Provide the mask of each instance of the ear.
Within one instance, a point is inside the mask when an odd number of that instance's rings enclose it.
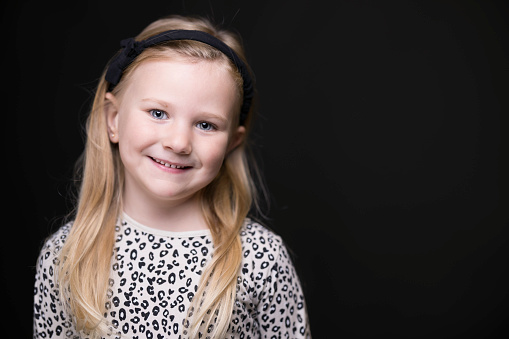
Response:
[[[104,112],[107,124],[109,138],[112,143],[118,143],[119,140],[118,135],[118,99],[110,92],[106,92],[104,100]]]
[[[231,152],[232,151],[243,142],[246,134],[246,130],[244,126],[238,126],[233,132],[227,150],[227,154]]]

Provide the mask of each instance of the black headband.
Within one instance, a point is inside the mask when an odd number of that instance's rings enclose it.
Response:
[[[254,94],[253,83],[250,75],[245,64],[229,46],[217,38],[202,31],[188,30],[171,30],[156,35],[141,41],[136,41],[132,38],[125,39],[121,41],[121,46],[123,50],[113,58],[109,65],[105,78],[110,84],[110,89],[119,83],[124,70],[144,49],[167,41],[180,40],[192,40],[201,42],[210,45],[223,53],[235,64],[243,79],[243,102],[241,107],[240,120],[240,124],[243,125],[247,117]]]

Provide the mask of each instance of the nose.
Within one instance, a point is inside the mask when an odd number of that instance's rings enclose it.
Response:
[[[190,154],[192,150],[192,131],[184,126],[177,123],[173,123],[164,130],[162,139],[163,147],[172,151],[178,154]]]

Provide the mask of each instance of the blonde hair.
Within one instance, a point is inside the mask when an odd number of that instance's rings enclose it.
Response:
[[[73,316],[78,330],[97,336],[109,330],[104,320],[105,306],[108,291],[116,221],[122,209],[123,167],[119,156],[118,145],[110,143],[104,112],[104,97],[109,88],[102,73],[86,126],[87,138],[83,159],[81,184],[74,222],[70,233],[61,251],[58,272],[58,279],[61,296],[68,302],[69,311]],[[202,210],[213,237],[214,253],[202,276],[197,293],[192,301],[184,326],[184,337],[197,337],[200,328],[212,328],[211,337],[223,337],[228,329],[235,299],[237,277],[242,257],[240,230],[256,196],[256,189],[247,159],[246,141],[228,154],[216,178],[200,192]],[[215,60],[229,67],[242,96],[242,78],[233,64],[222,53],[207,45],[193,41],[173,41],[146,49],[125,71],[113,94],[121,93],[130,74],[144,60],[169,56],[168,51],[185,57]],[[142,40],[164,31],[176,29],[201,30],[217,37],[229,46],[247,65],[240,40],[231,32],[215,28],[208,20],[201,18],[171,16],[153,22],[137,36],[135,40]],[[248,132],[253,112],[252,107],[244,127]]]

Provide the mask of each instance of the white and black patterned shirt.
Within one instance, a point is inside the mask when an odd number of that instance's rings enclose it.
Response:
[[[209,230],[185,232],[172,232],[153,229],[140,224],[124,214],[117,227],[107,298],[105,319],[113,332],[106,338],[181,338],[183,320],[196,290],[203,270],[213,251],[212,237]],[[293,265],[281,238],[261,225],[246,219],[241,234],[243,253],[242,265],[237,281],[237,294],[227,338],[311,338],[303,293]],[[55,264],[61,248],[71,228],[71,223],[61,228],[47,240],[39,255],[34,292],[34,338],[80,338],[80,333],[76,331],[71,316],[67,314],[60,298],[55,278]]]

